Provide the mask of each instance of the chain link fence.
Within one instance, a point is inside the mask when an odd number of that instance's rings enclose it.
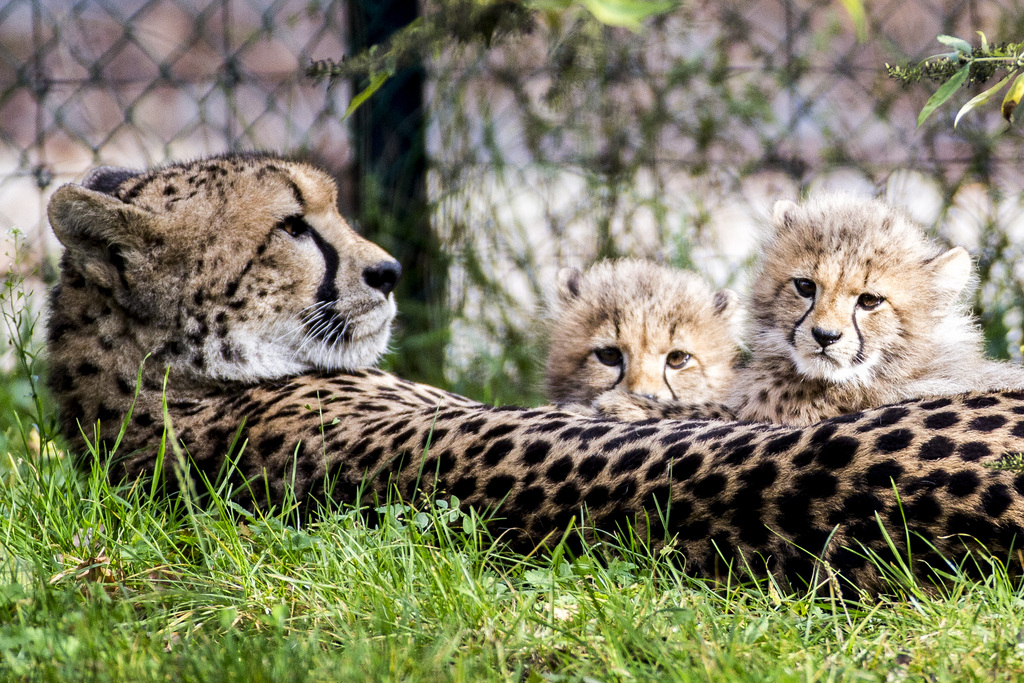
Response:
[[[433,227],[442,237],[450,263],[448,289],[453,323],[446,375],[452,387],[491,400],[540,400],[542,302],[560,265],[582,265],[601,257],[632,253],[695,268],[718,284],[743,288],[757,229],[775,199],[827,188],[886,195],[946,238],[972,249],[983,277],[977,300],[994,355],[1018,357],[1024,306],[1024,219],[1022,215],[1021,136],[993,112],[970,116],[953,130],[954,104],[915,131],[916,115],[933,87],[904,88],[884,78],[884,63],[919,59],[944,49],[934,39],[941,32],[968,38],[983,29],[992,41],[1024,38],[1024,7],[1014,1],[900,0],[869,2],[869,40],[858,44],[841,3],[835,0],[692,1],[637,33],[600,26],[582,12],[539,16],[532,31],[491,46],[459,44],[436,50],[427,63],[428,195]],[[349,178],[354,146],[343,115],[352,91],[344,82],[328,88],[301,75],[309,61],[346,54],[346,4],[330,0],[0,0],[0,227],[22,229],[38,262],[52,255],[57,246],[45,227],[44,211],[49,192],[98,163],[138,166],[233,149],[305,150],[342,178],[342,206],[354,206]]]

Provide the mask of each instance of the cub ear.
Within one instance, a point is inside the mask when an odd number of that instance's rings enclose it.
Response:
[[[788,200],[778,200],[773,207],[772,218],[773,225],[776,230],[789,229],[794,225],[799,207],[795,202]]]
[[[956,246],[928,262],[932,275],[932,285],[949,303],[953,303],[970,285],[974,271],[972,257],[963,247]]]
[[[69,256],[84,276],[101,286],[111,288],[123,277],[123,252],[143,247],[150,216],[147,211],[125,203],[107,194],[89,189],[80,185],[68,184],[57,189],[48,205],[48,218],[57,237],[66,248]]]
[[[715,293],[713,300],[713,306],[716,315],[726,320],[730,320],[735,315],[739,308],[738,306],[739,298],[735,292],[729,289],[723,289]]]
[[[568,301],[577,298],[580,293],[580,285],[582,277],[582,273],[579,269],[572,267],[567,267],[559,270],[557,277],[557,288],[559,298],[563,301]]]

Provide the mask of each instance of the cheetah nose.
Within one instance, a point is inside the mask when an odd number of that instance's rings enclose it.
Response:
[[[836,342],[841,338],[842,334],[841,332],[830,331],[815,327],[812,330],[812,334],[814,338],[822,348],[824,348]]]
[[[369,286],[380,291],[386,296],[393,291],[402,272],[402,266],[396,261],[383,261],[372,266],[365,268],[363,272],[363,278],[365,283]]]

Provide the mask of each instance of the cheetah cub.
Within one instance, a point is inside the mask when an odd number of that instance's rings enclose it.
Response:
[[[761,263],[752,285],[750,328],[751,363],[738,374],[729,401],[740,419],[806,425],[831,417],[916,397],[1024,387],[1024,369],[984,359],[981,333],[964,303],[974,281],[971,257],[961,246],[947,250],[925,236],[924,231],[906,215],[880,201],[828,194],[799,206],[787,200],[775,204],[772,229],[764,243]]]
[[[739,348],[737,324],[737,296],[730,290],[713,291],[698,275],[642,260],[625,259],[598,263],[585,272],[567,267],[558,273],[557,296],[550,309],[549,328],[550,345],[546,368],[548,397],[564,409],[591,415],[597,409],[602,415],[624,419],[643,419],[644,399],[667,399],[691,406],[725,399]]]

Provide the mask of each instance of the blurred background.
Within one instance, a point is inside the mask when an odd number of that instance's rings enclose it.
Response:
[[[633,31],[603,25],[582,9],[544,13],[502,1],[484,18],[462,11],[474,1],[420,3],[403,0],[0,0],[0,230],[19,229],[26,247],[17,264],[39,292],[53,277],[59,246],[45,222],[45,204],[54,189],[100,163],[137,167],[233,150],[268,149],[312,158],[338,177],[343,212],[404,263],[397,333],[385,365],[399,373],[490,401],[530,403],[542,401],[544,303],[558,268],[621,255],[643,256],[699,270],[716,284],[743,290],[758,231],[775,200],[827,188],[884,196],[907,209],[938,236],[971,249],[982,273],[976,303],[993,355],[1019,360],[1024,304],[1022,135],[1000,119],[997,107],[976,111],[953,129],[952,117],[971,94],[964,92],[915,131],[916,116],[936,85],[903,86],[886,78],[884,66],[948,51],[934,39],[942,32],[971,40],[982,29],[992,42],[1024,40],[1024,5],[1016,1],[866,0],[868,36],[860,43],[840,0],[689,1]],[[347,120],[344,111],[365,82],[352,78],[318,82],[304,74],[311,62],[359,53],[415,19],[444,30]],[[2,268],[9,268],[15,252],[9,243]]]

